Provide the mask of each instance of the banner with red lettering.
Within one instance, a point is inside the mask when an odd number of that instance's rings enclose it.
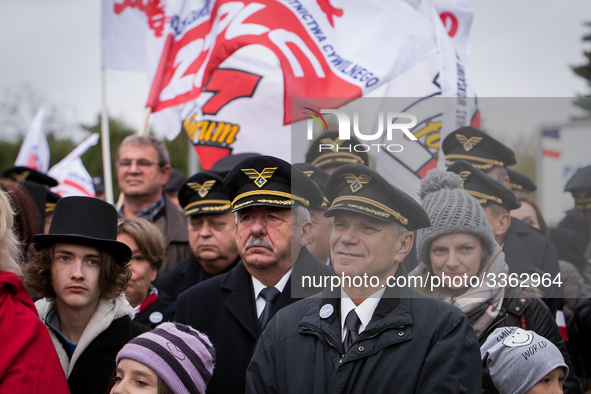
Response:
[[[376,156],[376,168],[388,179],[417,199],[420,181],[430,169],[438,167],[445,168],[444,156],[440,150],[440,142],[451,132],[463,126],[470,125],[480,128],[480,119],[475,92],[469,82],[465,65],[468,59],[467,43],[472,17],[470,7],[462,0],[422,0],[416,5],[418,11],[430,22],[436,33],[439,51],[390,82],[384,95],[388,97],[414,97],[410,99],[400,99],[396,101],[398,109],[403,112],[409,112],[417,116],[418,123],[411,131],[417,139],[416,143],[409,144],[406,136],[399,134],[394,135],[391,143],[404,144],[404,151],[393,153],[382,149]],[[392,102],[385,101],[380,110],[385,111],[392,108]]]
[[[208,168],[216,160],[232,152],[252,151],[271,154],[290,160],[290,130],[288,126],[291,120],[290,97],[340,97],[342,105],[366,94],[408,70],[437,51],[437,40],[431,24],[406,2],[373,0],[363,1],[349,0],[332,3],[328,0],[186,0],[179,2],[178,10],[172,14],[169,31],[147,104],[153,111],[157,128],[173,139],[183,126],[191,138],[204,168]]]
[[[102,0],[101,33],[102,37],[101,44],[102,51],[101,68],[127,71],[154,72],[151,68],[160,55],[164,41],[166,24],[169,20],[166,15],[167,0]]]

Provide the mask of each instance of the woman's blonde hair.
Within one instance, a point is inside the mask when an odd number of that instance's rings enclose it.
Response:
[[[13,230],[14,216],[14,212],[6,194],[7,193],[0,189],[0,271],[5,271],[15,273],[20,277],[24,276],[20,265],[21,253],[19,242]]]

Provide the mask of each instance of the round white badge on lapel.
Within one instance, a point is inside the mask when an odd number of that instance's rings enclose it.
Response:
[[[152,312],[149,317],[149,321],[154,324],[160,323],[163,319],[163,314],[160,312]]]
[[[329,317],[333,314],[334,310],[334,308],[332,304],[324,304],[319,313],[320,317],[323,319],[325,319]]]

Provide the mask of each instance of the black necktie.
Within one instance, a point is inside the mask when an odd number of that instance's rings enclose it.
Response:
[[[345,327],[347,331],[344,342],[344,347],[346,352],[351,347],[359,335],[359,330],[361,322],[354,308],[348,314],[345,320]]]
[[[259,322],[260,331],[262,332],[269,320],[271,315],[271,311],[276,300],[281,293],[276,287],[270,286],[272,287],[267,287],[260,291],[259,296],[266,300],[265,306],[258,320]]]

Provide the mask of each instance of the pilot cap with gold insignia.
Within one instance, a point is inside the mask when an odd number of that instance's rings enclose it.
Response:
[[[325,186],[328,179],[330,175],[322,169],[308,163],[296,163],[292,165],[301,171],[317,184],[321,191],[323,195],[323,201],[319,209],[328,209],[330,204],[328,200],[325,195]]]
[[[178,192],[178,200],[185,212],[186,216],[190,216],[202,214],[212,214],[228,212],[231,208],[229,195],[225,190],[223,186],[223,178],[216,174],[204,171],[191,176],[181,187]]]
[[[463,182],[464,188],[469,194],[476,198],[480,205],[484,207],[494,203],[500,205],[509,211],[519,208],[522,205],[512,191],[496,180],[482,172],[466,161],[459,161],[448,167],[448,171],[458,174],[461,178]]]
[[[336,212],[344,210],[360,213],[383,221],[394,222],[404,226],[408,231],[428,227],[430,222],[426,212],[418,202],[401,190],[393,186],[377,173],[369,168],[359,164],[348,164],[337,169],[329,178],[325,188],[328,199],[333,203],[324,215],[328,217],[334,216]]]
[[[493,166],[501,167],[505,167],[516,163],[514,152],[510,148],[498,141],[488,134],[480,130],[470,126],[465,126],[449,134],[442,142],[442,150],[445,155],[447,166],[451,165],[459,160],[465,160],[480,170],[487,171],[493,168]]]
[[[507,169],[510,182],[510,189],[514,191],[521,191],[525,192],[530,193],[538,189],[533,181],[529,177],[522,173],[511,169]]]
[[[284,160],[270,156],[255,156],[243,160],[236,165],[224,179],[224,185],[229,194],[233,211],[254,206],[271,206],[285,208],[290,208],[298,204],[308,208],[319,208],[323,201],[322,194],[318,186],[307,176]]]
[[[369,165],[369,161],[367,152],[356,152],[353,148],[354,145],[360,144],[360,141],[353,137],[349,140],[339,140],[339,131],[329,131],[320,135],[312,141],[309,149],[306,154],[305,162],[321,168],[338,165],[342,165],[352,163],[356,163],[365,165]]]
[[[591,211],[591,165],[584,167],[577,170],[573,176],[567,181],[564,191],[569,192],[573,195],[575,202],[575,208],[579,211]]]

